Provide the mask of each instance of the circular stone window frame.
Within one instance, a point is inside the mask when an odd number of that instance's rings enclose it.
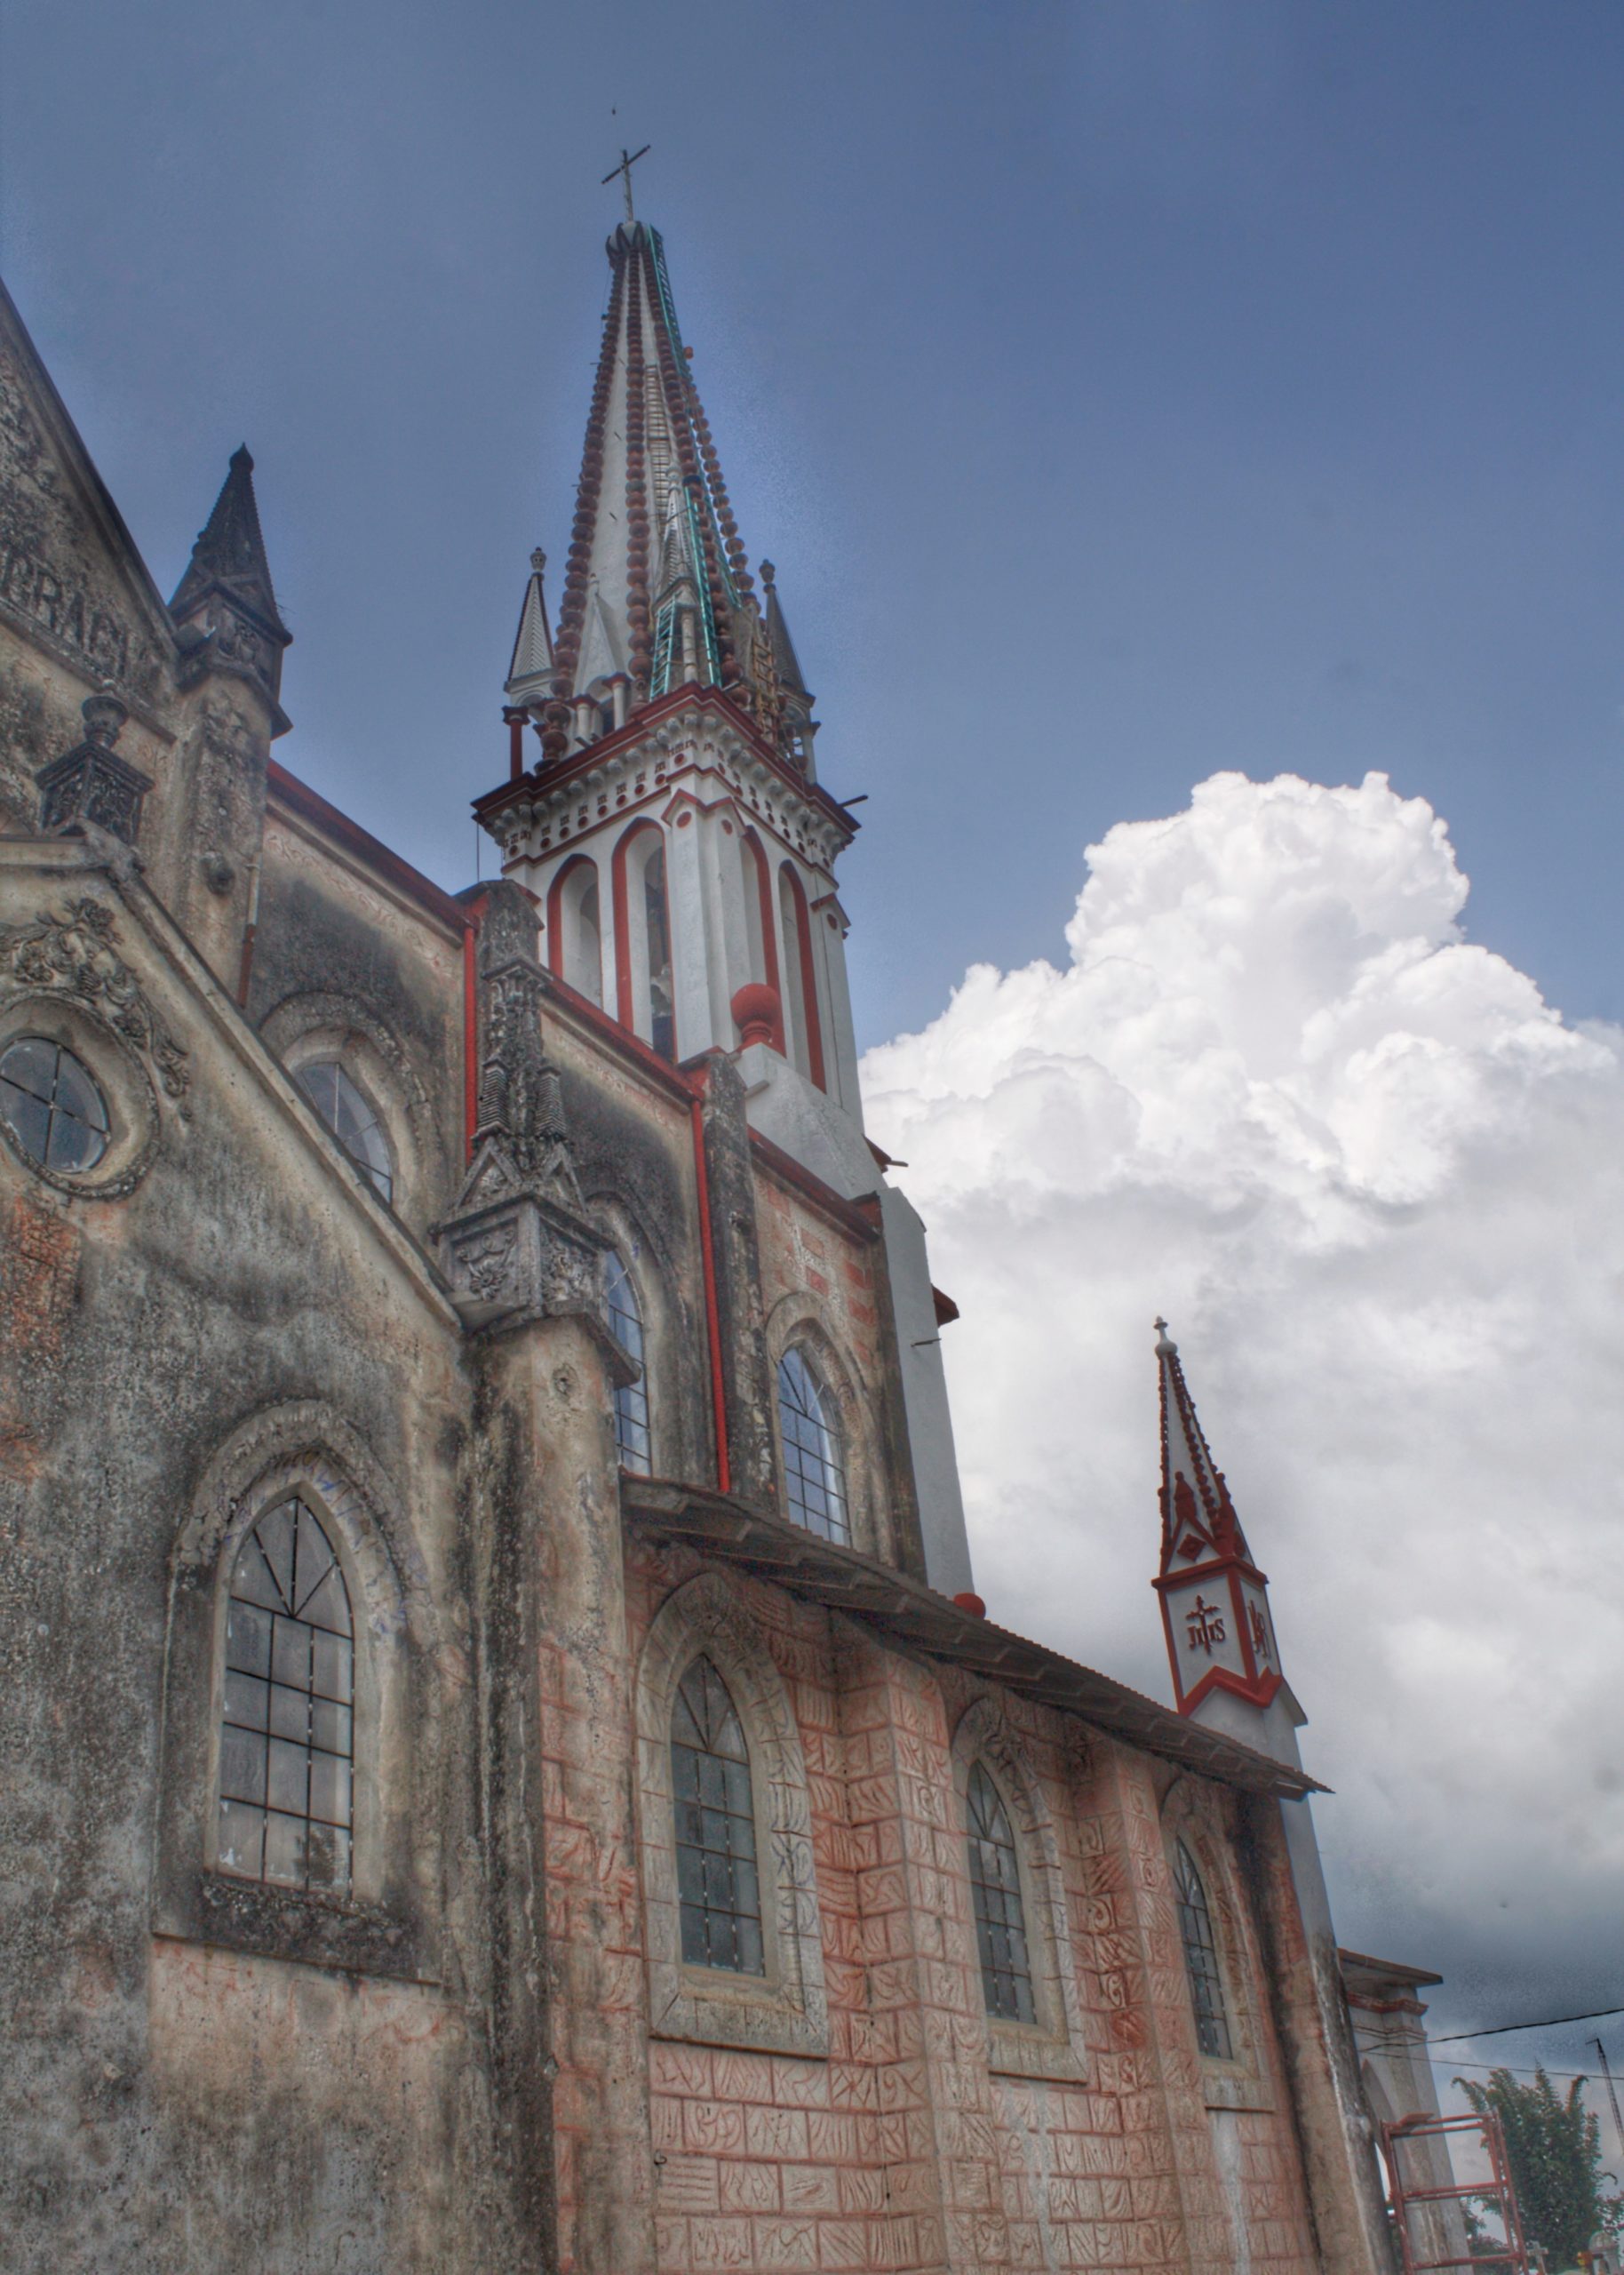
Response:
[[[123,1198],[134,1190],[147,1169],[156,1147],[160,1127],[158,1100],[151,1078],[135,1050],[102,1015],[77,999],[50,988],[26,988],[8,995],[0,1006],[0,1052],[24,1037],[36,1036],[69,1050],[97,1085],[107,1114],[108,1142],[100,1159],[88,1170],[70,1172],[49,1167],[30,1154],[0,1115],[0,1140],[28,1173],[68,1196],[102,1201]]]

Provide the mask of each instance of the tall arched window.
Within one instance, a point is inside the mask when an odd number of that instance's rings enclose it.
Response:
[[[354,1650],[352,1610],[344,1576],[322,1527],[305,1503],[295,1497],[262,1514],[242,1544],[233,1569],[227,1616],[218,1858],[220,1870],[249,1878],[346,1895],[351,1877]]]
[[[615,1393],[616,1436],[621,1467],[645,1475],[652,1473],[649,1405],[646,1371],[633,1383],[617,1387]],[[645,1366],[645,1341],[641,1310],[634,1283],[620,1254],[612,1252],[606,1265],[606,1304],[609,1325],[621,1347],[641,1366]]]
[[[754,830],[746,830],[739,841],[747,964],[743,981],[766,984],[779,996],[780,1010],[772,1042],[782,1054],[784,1042],[776,919],[769,865]]]
[[[789,1513],[794,1521],[828,1539],[849,1545],[851,1535],[847,1503],[843,1442],[833,1398],[803,1351],[793,1346],[782,1357],[777,1369],[778,1409]]]
[[[1178,1841],[1174,1852],[1174,1881],[1181,1935],[1200,2048],[1204,2055],[1227,2060],[1231,2058],[1232,2047],[1215,1944],[1206,1892],[1193,1857],[1182,1841]]]
[[[1027,1941],[1017,1852],[1008,1815],[995,1783],[979,1760],[972,1766],[967,1795],[970,1874],[984,2000],[988,2013],[998,2019],[1029,2024],[1035,2022],[1031,1969]]]
[[[393,1165],[380,1116],[344,1066],[336,1059],[319,1059],[299,1067],[295,1080],[346,1153],[386,1204],[393,1198]]]
[[[754,1812],[748,1751],[740,1720],[727,1687],[708,1656],[695,1659],[678,1688],[673,1712],[671,1744],[682,1960],[689,1964],[760,1976],[765,1970]]]
[[[780,869],[780,900],[786,967],[790,1053],[795,1065],[821,1090],[825,1087],[821,1026],[809,913],[804,890],[792,865],[786,861]]]
[[[549,968],[593,1003],[602,1004],[602,971],[600,897],[597,866],[589,855],[577,855],[560,871],[549,891],[547,914]]]
[[[613,863],[617,1018],[663,1056],[674,1062],[676,1052],[673,980],[664,835],[657,824],[644,820],[633,823],[616,848]]]

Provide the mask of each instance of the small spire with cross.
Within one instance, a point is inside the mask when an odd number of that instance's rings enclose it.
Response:
[[[634,224],[635,219],[633,198],[631,169],[643,156],[648,155],[652,146],[645,145],[637,153],[628,153],[623,146],[620,164],[603,178],[601,186],[606,186],[617,177],[622,178],[625,202],[627,224]]]

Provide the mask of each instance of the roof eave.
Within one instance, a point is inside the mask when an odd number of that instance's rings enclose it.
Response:
[[[966,1610],[948,1598],[856,1551],[840,1548],[778,1518],[754,1512],[729,1496],[681,1482],[625,1475],[621,1481],[622,1508],[627,1519],[869,1623],[889,1639],[913,1649],[958,1664],[1190,1770],[1240,1789],[1293,1800],[1327,1789],[1302,1773],[1208,1728],[1103,1675]]]

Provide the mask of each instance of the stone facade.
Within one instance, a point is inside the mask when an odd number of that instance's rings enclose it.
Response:
[[[671,1061],[563,976],[536,900],[513,882],[450,898],[277,765],[282,634],[242,453],[171,612],[164,607],[7,301],[0,318],[0,1037],[69,1051],[98,1085],[108,1124],[93,1162],[37,1159],[15,1120],[0,1128],[0,1494],[4,1810],[0,1815],[0,2217],[19,2275],[314,2275],[849,2271],[1166,2270],[1183,2275],[1375,2275],[1369,2145],[1346,2116],[1286,1835],[1302,1774],[992,1626],[961,1590],[950,1449],[919,1441],[940,1376],[893,1233],[898,1197],[833,1108],[843,1044],[820,1090],[757,1038]],[[222,1831],[230,1642],[251,1543],[295,1501],[331,1551],[353,1627],[351,1865],[335,1878],[249,1871]],[[754,1972],[685,1961],[670,1737],[676,1688],[702,1653],[727,1685],[748,1752],[764,1958]],[[1006,1803],[1031,1962],[1031,2020],[988,2014],[965,1816],[979,1765]],[[778,1364],[792,1350],[817,1369],[844,1457],[849,1542],[792,1521]],[[1201,2051],[1173,1874],[1180,1845],[1200,1863],[1230,2043]],[[781,772],[810,730],[691,685],[667,714]],[[146,785],[126,827],[52,794],[112,697],[120,758]],[[641,1314],[640,1361],[604,1297],[607,1258],[620,1257]],[[646,1401],[649,1457],[623,1468],[617,1401]],[[372,1139],[320,1106],[335,1066],[371,1117]]]

